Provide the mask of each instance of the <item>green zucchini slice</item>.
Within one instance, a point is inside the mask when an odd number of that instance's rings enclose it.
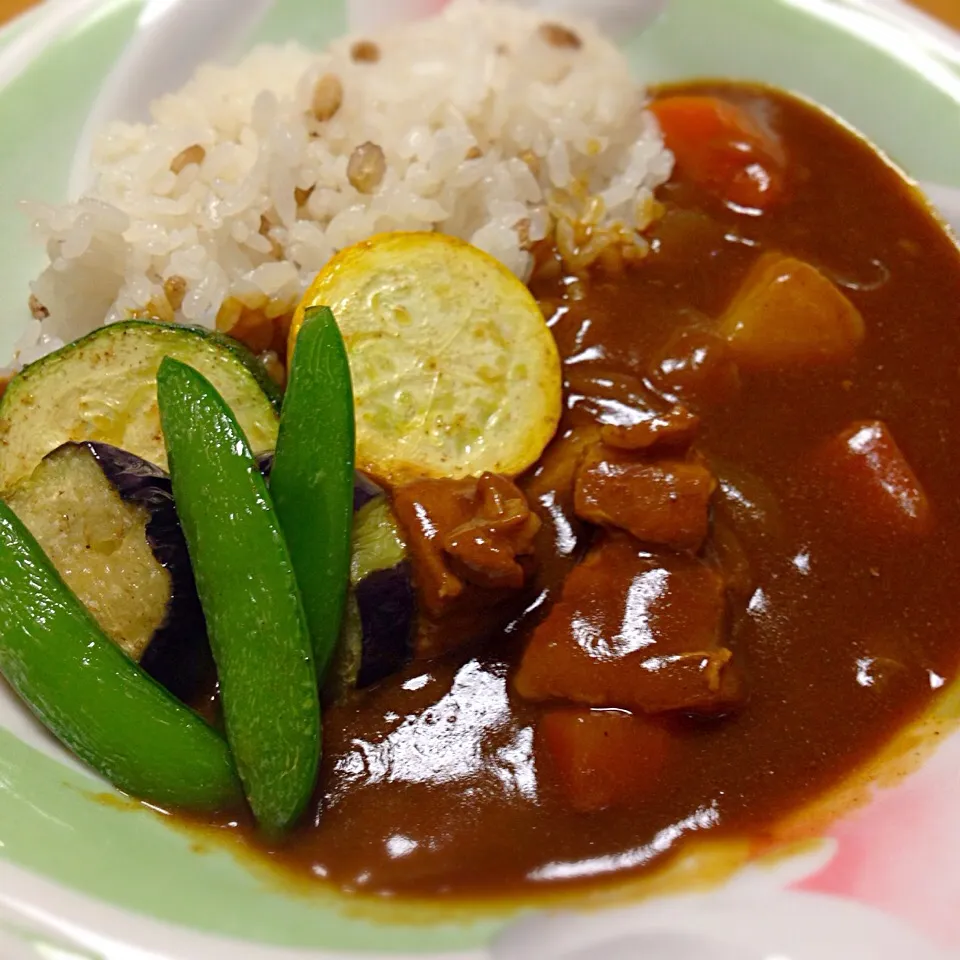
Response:
[[[31,474],[43,457],[67,441],[95,441],[114,445],[166,470],[167,462],[156,397],[156,373],[163,358],[169,356],[189,364],[207,377],[227,402],[256,453],[274,449],[278,427],[279,391],[255,357],[239,343],[207,329],[148,321],[131,320],[106,326],[26,367],[11,381],[0,403],[0,491],[6,491]]]

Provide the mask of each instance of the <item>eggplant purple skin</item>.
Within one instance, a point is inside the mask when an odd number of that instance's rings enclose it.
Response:
[[[140,661],[141,668],[183,701],[191,704],[199,694],[214,689],[216,670],[185,540],[174,501],[170,477],[164,470],[122,449],[104,443],[87,441],[68,445],[85,447],[96,461],[102,473],[123,500],[147,508],[146,539],[156,559],[171,575],[172,591],[164,623],[157,629]],[[399,670],[411,657],[417,614],[411,564],[404,560],[395,566],[370,573],[354,588],[362,632],[360,664],[355,682],[357,688],[369,687]],[[355,512],[384,492],[367,477],[358,472],[355,479],[354,506]],[[264,477],[268,479],[273,463],[273,453],[258,455],[257,464]]]
[[[410,562],[405,560],[393,567],[372,572],[362,579],[354,588],[362,630],[362,646],[360,664],[356,680],[357,688],[367,687],[398,671],[411,657],[416,615],[416,603]]]
[[[107,444],[87,441],[77,445],[86,447],[96,461],[101,471],[123,500],[145,507],[149,516],[146,531],[147,541],[156,559],[170,574],[172,591],[164,622],[154,634],[140,661],[140,667],[184,702],[191,702],[202,690],[211,689],[215,678],[215,666],[209,644],[204,615],[197,591],[189,556],[174,502],[170,478],[162,469],[132,454]]]
[[[382,494],[383,490],[364,474],[356,471],[354,481],[354,488],[353,509],[355,513],[369,502]],[[274,453],[259,454],[256,458],[261,473],[268,481],[274,461]]]
[[[377,497],[383,495],[384,491],[367,476],[359,471],[355,471],[354,502],[353,508],[355,512],[359,511],[365,505]]]
[[[265,480],[269,480],[274,461],[274,452],[267,452],[255,456],[258,467]]]
[[[368,687],[397,672],[411,659],[417,619],[417,610],[411,563],[404,561],[395,566],[371,572],[353,588],[360,617],[361,633],[361,657],[355,685],[358,689]],[[355,475],[354,498],[354,513],[385,492],[368,477],[358,471]],[[268,480],[274,457],[269,453],[257,457],[258,467]]]

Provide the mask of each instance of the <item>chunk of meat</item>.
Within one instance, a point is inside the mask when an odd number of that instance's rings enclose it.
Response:
[[[685,175],[728,203],[750,209],[768,209],[782,196],[785,182],[786,154],[780,141],[761,127],[745,110],[734,104],[716,97],[699,95],[666,96],[653,102],[650,108],[658,120],[667,146],[674,154],[677,166]]]
[[[599,441],[600,429],[596,424],[568,430],[549,445],[535,470],[525,484],[526,495],[532,499],[540,499],[544,494],[555,493],[562,499],[572,497],[576,472],[587,450]]]
[[[695,558],[679,554],[656,556],[643,551],[627,537],[615,536],[603,540],[567,578],[561,596],[543,622],[534,631],[513,681],[519,696],[536,701],[566,701],[593,707],[618,708],[647,713],[678,711],[711,713],[728,710],[740,697],[740,685],[728,651],[721,644],[725,631],[726,607],[724,583],[717,573]]]
[[[397,519],[405,534],[414,571],[414,575],[422,608],[431,616],[441,616],[464,591],[464,583],[450,568],[442,545],[444,536],[472,518],[474,514],[477,488],[475,479],[459,480],[424,480],[400,487],[394,492],[393,506]]]
[[[825,444],[818,453],[817,462],[844,508],[844,513],[861,529],[912,535],[928,533],[932,526],[933,514],[928,496],[887,425],[881,421],[861,421],[853,424]]]
[[[720,330],[729,342],[734,357],[742,369],[765,370],[794,366],[808,366],[849,360],[864,339],[865,329],[862,315],[840,289],[809,263],[776,253],[763,255],[749,273],[740,290],[720,321]]]
[[[689,446],[695,438],[700,426],[700,418],[682,406],[677,406],[664,414],[656,414],[640,419],[633,423],[621,425],[606,424],[601,429],[601,438],[608,446],[631,451],[649,451],[654,449],[684,447]]]
[[[537,767],[558,784],[567,805],[577,812],[592,813],[613,807],[628,807],[641,802],[655,790],[672,747],[671,736],[665,728],[647,719],[618,711],[602,711],[574,708],[556,708],[546,711],[537,723],[535,738]]]
[[[505,615],[503,606],[524,585],[532,565],[533,541],[542,521],[530,510],[523,494],[510,480],[488,473],[475,480],[423,480],[398,488],[393,495],[393,508],[406,537],[422,616],[415,644],[415,654],[426,658],[486,634],[500,624]]]
[[[576,427],[595,425],[626,425],[653,417],[662,411],[663,401],[647,387],[641,378],[629,373],[602,368],[593,363],[577,363],[566,366],[564,373],[564,381],[568,423]]]
[[[675,331],[655,357],[652,363],[649,378],[651,385],[663,396],[676,403],[681,401],[693,405],[700,403],[713,406],[728,402],[738,395],[741,385],[739,369],[732,355],[732,349],[726,339],[714,331],[697,326],[691,326]]]
[[[525,572],[516,557],[532,555],[534,539],[541,525],[540,519],[531,511],[523,494],[513,483],[501,477],[486,472],[477,483],[476,514],[442,538],[442,546],[456,572],[462,579],[481,587],[492,589],[504,588],[515,590],[524,586]]]
[[[710,500],[716,488],[716,481],[708,469],[700,463],[680,460],[645,460],[601,444],[588,451],[577,472],[575,492],[575,510],[580,518],[596,524],[623,529],[643,542],[681,549],[698,550],[708,534]]]

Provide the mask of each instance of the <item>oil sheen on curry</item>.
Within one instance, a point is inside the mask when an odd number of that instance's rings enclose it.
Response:
[[[745,834],[762,829],[836,783],[928,704],[957,671],[960,616],[947,600],[960,579],[960,435],[960,262],[954,245],[894,169],[834,119],[781,93],[748,85],[701,84],[658,90],[653,107],[678,164],[673,179],[657,193],[664,212],[650,236],[651,254],[637,263],[602,262],[588,277],[566,277],[549,249],[540,252],[533,286],[563,359],[565,408],[560,430],[537,465],[514,482],[491,474],[469,481],[420,481],[391,491],[392,509],[408,549],[419,609],[412,662],[325,710],[322,769],[311,815],[271,856],[305,876],[320,877],[347,891],[408,896],[483,896],[617,877],[657,865],[695,834]]]

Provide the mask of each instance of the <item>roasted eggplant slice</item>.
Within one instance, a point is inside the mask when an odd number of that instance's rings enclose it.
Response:
[[[30,477],[16,486],[6,500],[107,635],[153,677],[186,702],[211,685],[215,671],[190,562],[173,499],[170,479],[162,469],[132,454],[104,443],[65,443],[44,458]],[[411,570],[405,546],[386,496],[364,476],[357,474],[354,503],[362,504],[355,513],[349,595],[341,639],[324,688],[327,698],[341,696],[345,690],[370,686],[399,669],[410,658],[417,613]],[[273,454],[257,457],[263,475],[269,477]]]
[[[350,585],[341,639],[329,672],[325,692],[327,698],[336,698],[349,689],[370,686],[399,669],[410,658],[417,613],[410,566],[406,558],[406,548],[388,500],[381,493],[368,500],[356,513],[354,521]]]
[[[383,490],[365,474],[355,470],[354,479],[353,510],[355,514],[371,501],[383,495]],[[272,471],[274,459],[274,452],[260,453],[256,458],[258,467],[262,475],[269,481]]]
[[[411,658],[417,613],[411,566],[407,558],[406,548],[389,503],[382,489],[363,473],[356,471],[354,483],[354,519],[350,583],[339,642],[330,664],[324,686],[325,699],[337,699],[350,689],[370,686],[394,672]],[[273,463],[273,453],[257,456],[260,472],[269,479]]]
[[[409,562],[405,560],[389,568],[372,571],[353,587],[357,605],[362,636],[362,649],[355,686],[361,688],[372,685],[395,672],[410,659],[416,612],[416,607]]]
[[[365,474],[356,470],[354,484],[354,511],[356,512],[360,510],[374,499],[383,495],[383,490],[376,484]]]
[[[362,640],[356,683],[359,688],[371,685],[394,672],[410,658],[416,611],[410,564],[406,557],[406,548],[388,500],[381,494],[368,501],[355,515],[350,580],[358,611]]]
[[[179,697],[189,700],[213,671],[204,621],[168,477],[161,469],[133,455],[104,443],[66,443],[47,455],[29,478],[20,483],[6,499],[9,505],[34,536],[62,576],[111,639],[150,674]]]

